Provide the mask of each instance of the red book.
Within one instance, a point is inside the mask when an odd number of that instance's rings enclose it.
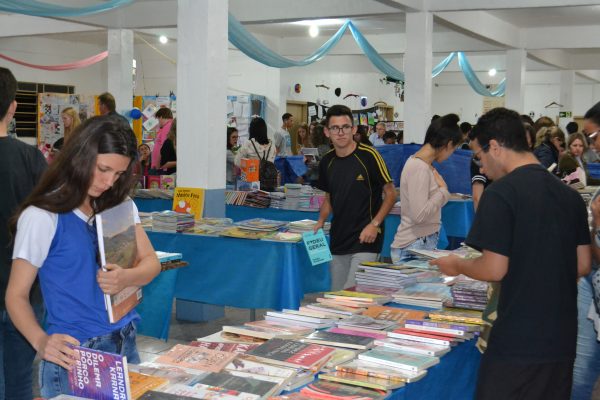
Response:
[[[246,354],[254,356],[275,364],[308,369],[331,357],[334,350],[333,348],[314,344],[304,343],[297,341],[277,338],[273,338],[262,344],[256,348],[246,353]]]

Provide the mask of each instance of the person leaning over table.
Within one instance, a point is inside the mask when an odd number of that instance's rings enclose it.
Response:
[[[543,167],[528,149],[524,128],[517,112],[503,108],[495,108],[480,117],[473,131],[473,148],[482,165],[481,171],[495,181],[484,192],[465,244],[483,252],[481,257],[466,260],[453,255],[430,261],[444,274],[451,276],[462,274],[477,280],[501,283],[496,320],[490,335],[487,348],[481,359],[475,397],[482,400],[495,399],[569,399],[571,394],[577,335],[577,278],[589,274],[591,261],[590,238],[585,203],[578,193],[561,182]]]
[[[432,165],[433,161],[442,162],[449,158],[459,145],[463,138],[458,125],[459,117],[453,113],[433,120],[428,128],[425,137],[423,146],[412,156],[408,159],[402,171],[400,182],[401,221],[391,246],[391,257],[393,262],[397,263],[404,258],[410,255],[408,249],[434,249],[437,245],[441,221],[441,210],[451,197],[446,183],[442,177]]]
[[[134,267],[126,269],[114,264],[106,264],[106,271],[99,268],[97,234],[93,221],[96,214],[122,203],[127,197],[135,183],[132,170],[137,158],[137,141],[131,128],[122,122],[119,116],[101,116],[87,119],[74,134],[29,196],[21,205],[10,225],[14,238],[13,261],[6,296],[7,310],[15,326],[35,349],[41,358],[39,377],[41,395],[46,398],[69,393],[68,371],[75,363],[73,345],[126,355],[129,362],[138,364],[140,360],[135,341],[136,333],[135,321],[140,318],[134,309],[114,324],[110,324],[103,294],[116,294],[126,287],[147,285],[160,271],[160,265],[150,241],[142,228],[134,204],[132,209],[136,222],[135,231],[137,246],[137,255]],[[47,313],[46,330],[36,321],[30,300],[30,291],[38,276]]]

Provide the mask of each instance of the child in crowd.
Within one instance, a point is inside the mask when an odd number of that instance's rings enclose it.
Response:
[[[137,313],[133,310],[114,324],[110,324],[104,301],[104,294],[116,294],[125,287],[147,285],[160,271],[160,265],[150,241],[139,223],[137,209],[133,208],[136,223],[137,258],[134,268],[124,269],[117,265],[108,264],[104,272],[98,265],[97,233],[93,222],[95,215],[124,201],[134,184],[133,167],[137,159],[136,139],[131,129],[120,121],[119,116],[102,116],[89,119],[74,133],[40,182],[21,206],[11,224],[11,230],[15,235],[12,269],[6,295],[7,309],[15,326],[31,344],[42,359],[39,372],[41,395],[47,399],[68,391],[68,370],[76,364],[72,344],[125,355],[132,364],[140,361],[135,342]],[[47,313],[46,332],[35,319],[30,300],[30,292],[36,277],[39,277]]]

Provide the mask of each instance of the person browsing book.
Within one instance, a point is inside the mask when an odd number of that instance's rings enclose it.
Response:
[[[137,257],[133,268],[126,269],[114,264],[107,264],[104,272],[98,265],[97,233],[93,221],[96,214],[122,203],[136,182],[132,170],[136,161],[136,139],[131,129],[120,121],[119,116],[101,116],[86,120],[74,134],[28,198],[22,203],[11,224],[11,229],[15,236],[12,269],[6,295],[7,309],[16,327],[36,350],[42,359],[39,370],[41,395],[47,399],[68,391],[68,371],[75,363],[74,352],[70,345],[77,345],[125,355],[132,364],[140,361],[135,342],[135,322],[139,317],[134,309],[114,324],[109,323],[103,294],[116,294],[126,287],[147,285],[160,271],[160,265],[150,242],[140,225],[136,210],[132,205],[136,226]],[[39,277],[47,313],[46,332],[36,321],[29,298],[35,277]]]
[[[322,228],[329,215],[333,214],[330,232],[331,242],[330,247],[333,258],[330,264],[331,282],[331,290],[339,290],[355,285],[355,273],[360,263],[366,261],[375,261],[382,248],[384,234],[383,229],[384,219],[396,201],[396,196],[392,180],[382,157],[374,148],[355,142],[353,136],[356,132],[352,112],[348,107],[341,105],[334,105],[327,110],[325,124],[325,134],[333,142],[334,150],[325,154],[319,164],[319,175],[316,187],[327,193],[319,212],[319,218],[314,231]]]
[[[159,122],[159,128],[154,142],[154,146],[152,150],[151,167],[154,169],[159,170],[164,163],[161,159],[161,150],[165,141],[166,141],[172,125],[173,121],[173,114],[170,109],[165,107],[161,107],[156,111],[155,116]]]
[[[470,259],[460,258],[454,255],[430,261],[449,277],[463,274],[474,279],[501,283],[497,311],[497,318],[491,331],[487,348],[481,359],[475,399],[570,399],[577,337],[577,278],[589,274],[591,261],[590,237],[585,203],[578,193],[565,185],[542,166],[528,148],[523,125],[517,112],[503,108],[495,108],[480,117],[473,131],[473,149],[481,161],[481,172],[495,181],[483,193],[466,244],[482,252],[482,256]]]
[[[10,217],[35,186],[47,167],[46,159],[38,149],[8,136],[8,128],[17,108],[16,96],[17,82],[11,71],[5,68],[0,68],[0,174],[3,178],[3,188],[0,194],[0,399],[29,400],[33,398],[32,387],[32,364],[35,357],[35,350],[17,330],[7,312],[4,300],[9,279],[12,254],[12,243],[8,228],[8,222]],[[34,313],[40,322],[43,318],[43,303],[37,280],[33,285],[31,296],[31,302]]]
[[[441,209],[448,202],[450,195],[447,185],[443,178],[432,165],[434,161],[441,163],[450,157],[462,140],[462,134],[457,124],[459,120],[458,116],[454,114],[449,114],[433,120],[427,130],[423,146],[412,156],[408,159],[402,171],[400,182],[401,222],[391,246],[391,257],[393,262],[397,263],[402,259],[410,255],[409,249],[436,249],[441,222]]]
[[[252,120],[249,126],[249,140],[244,142],[235,155],[235,165],[239,167],[241,164],[241,158],[256,159],[260,160],[260,159],[264,158],[268,161],[273,162],[276,154],[276,149],[272,142],[268,139],[266,122],[261,118],[259,117]]]

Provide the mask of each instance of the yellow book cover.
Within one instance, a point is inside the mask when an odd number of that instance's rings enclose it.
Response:
[[[145,393],[150,390],[158,389],[163,387],[169,384],[169,380],[163,377],[151,376],[131,371],[128,371],[129,378],[130,382],[131,394],[133,399],[138,399]]]
[[[174,192],[172,209],[177,212],[189,213],[194,215],[194,219],[198,219],[202,218],[204,202],[204,189],[198,188],[176,187]]]

